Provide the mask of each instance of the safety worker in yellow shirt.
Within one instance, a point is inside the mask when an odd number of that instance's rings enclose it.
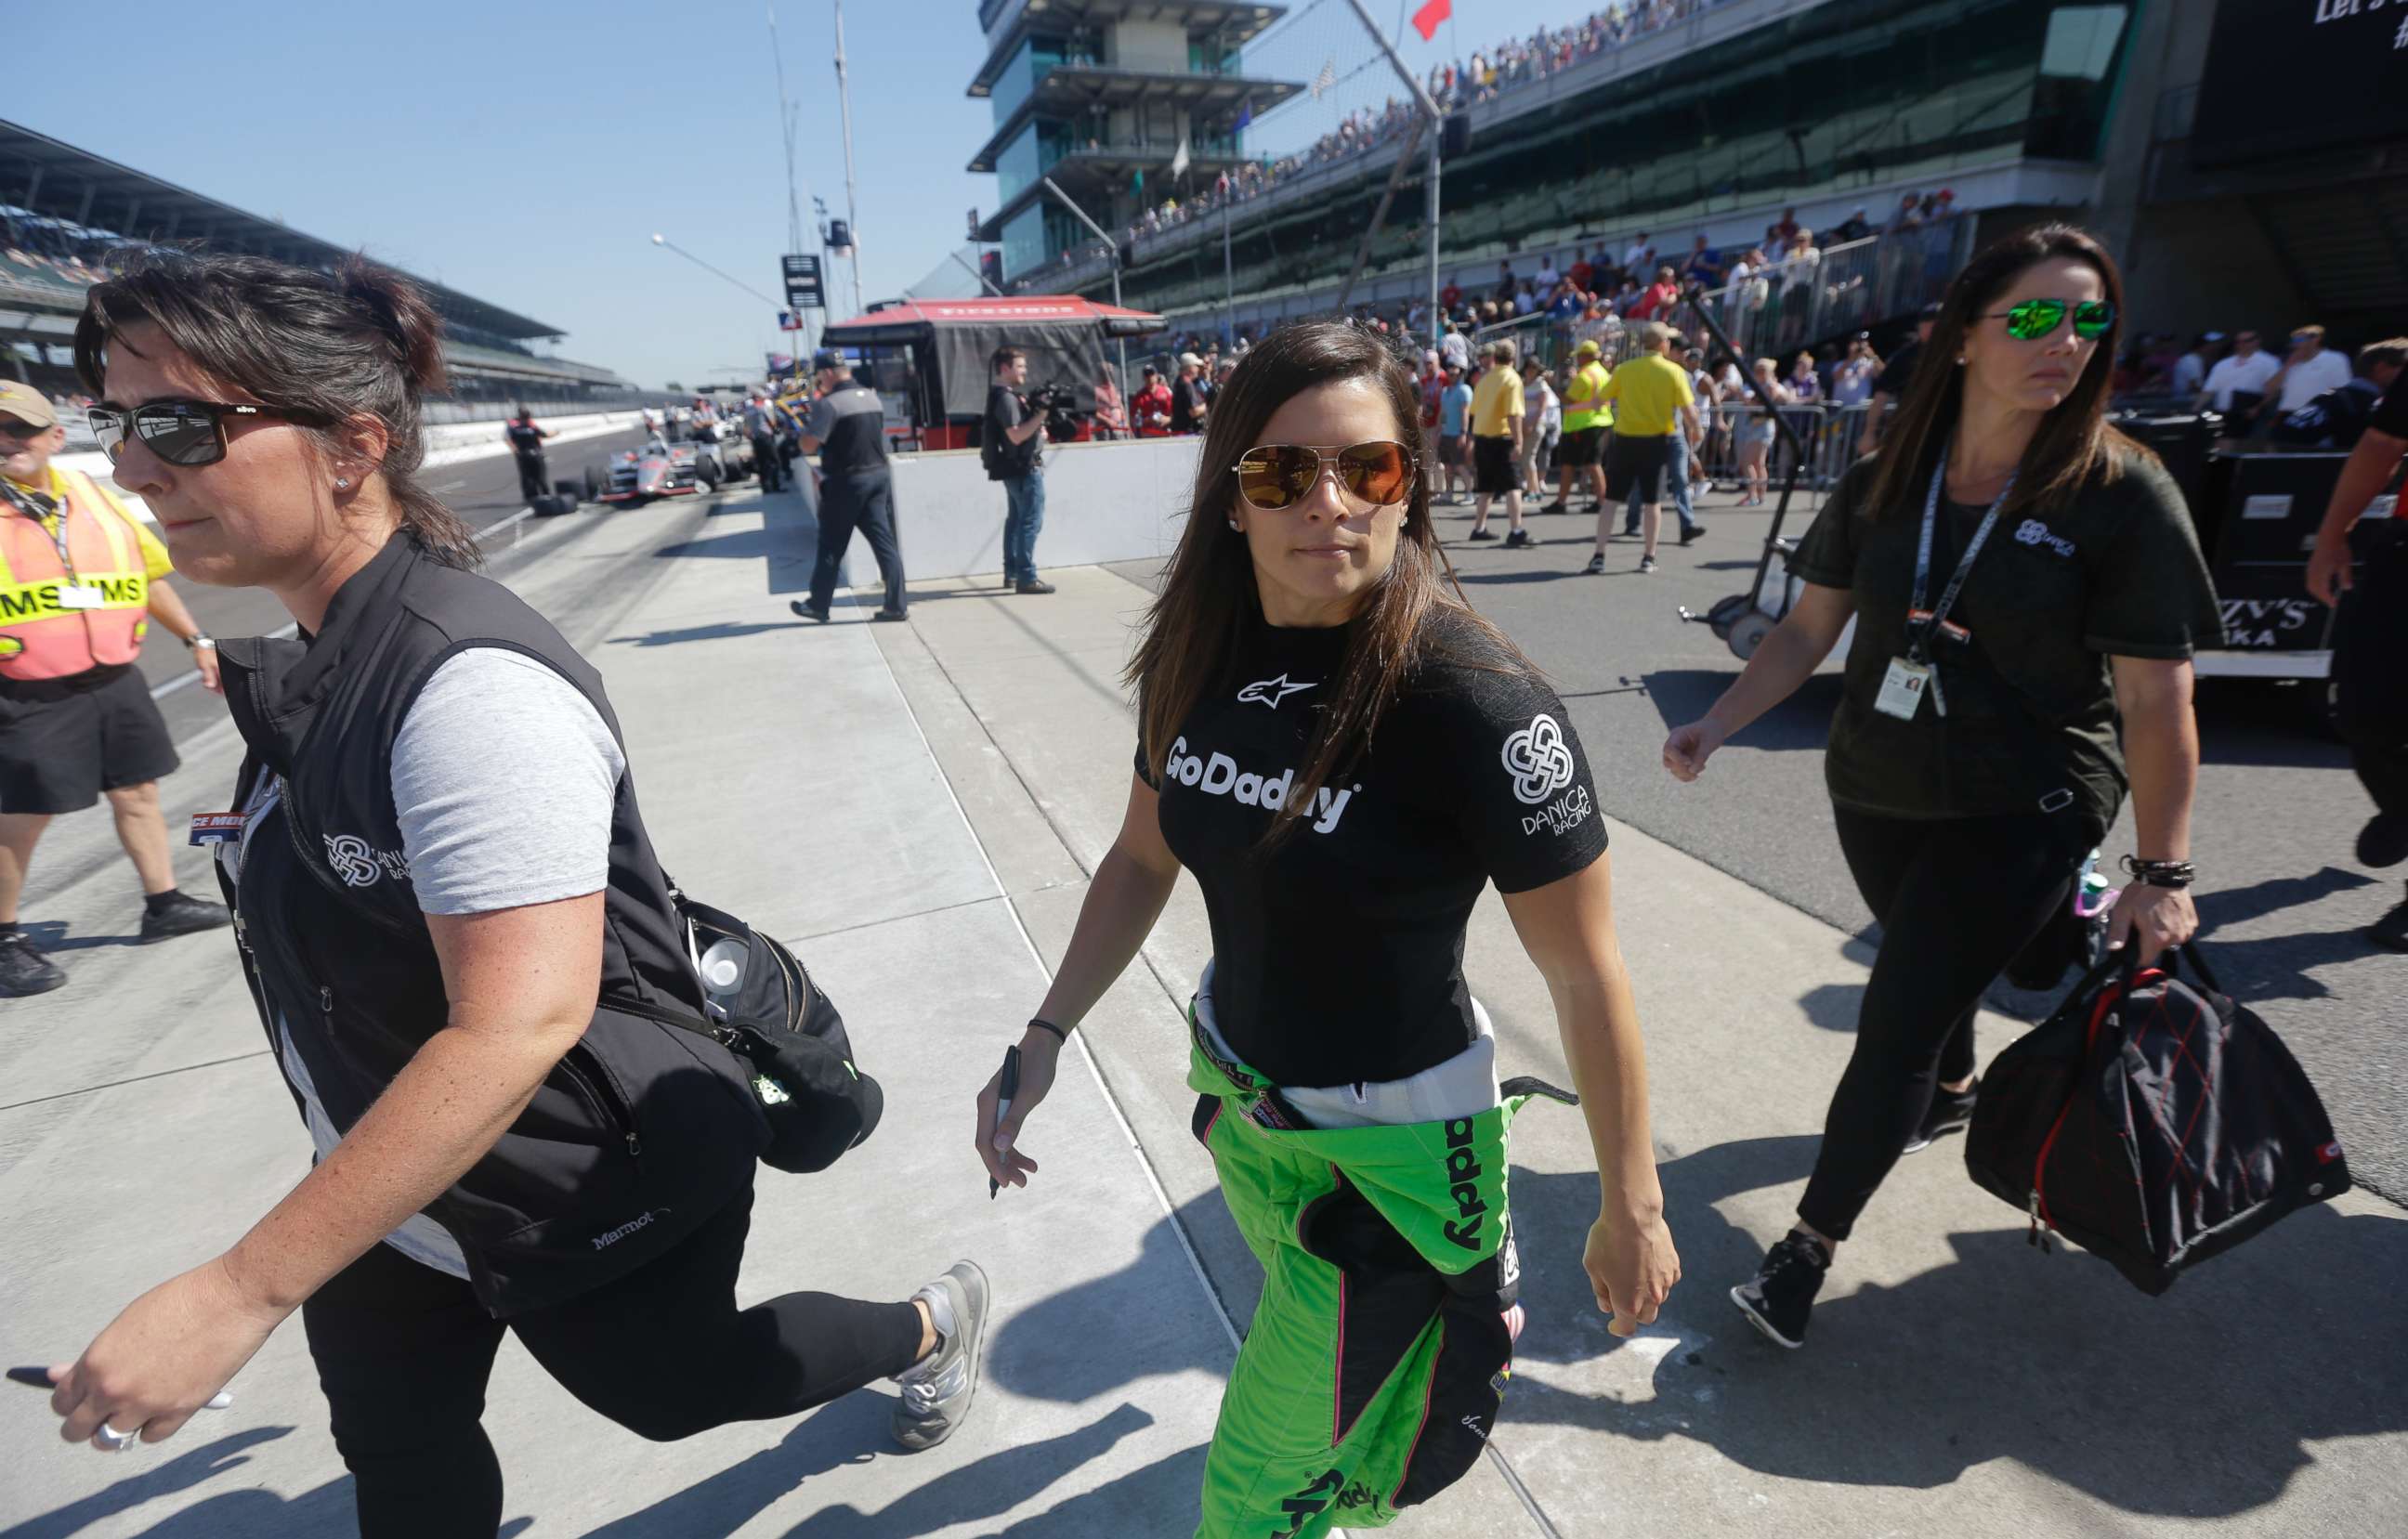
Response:
[[[1560,477],[1558,498],[1541,510],[1548,513],[1566,513],[1576,473],[1584,478],[1592,499],[1591,513],[1602,507],[1605,492],[1603,444],[1613,420],[1611,406],[1602,393],[1610,374],[1600,362],[1600,346],[1595,339],[1584,339],[1575,349],[1575,368],[1562,392],[1562,437],[1556,452]]]
[[[215,646],[164,578],[173,567],[160,540],[93,477],[50,463],[66,443],[55,408],[37,390],[0,380],[0,997],[36,994],[63,986],[67,975],[39,952],[20,925],[19,903],[35,846],[52,817],[87,808],[105,794],[147,897],[139,938],[146,943],[226,925],[227,909],[178,891],[157,782],[179,765],[171,737],[136,662],[150,618],[192,648],[204,686],[220,689]]]

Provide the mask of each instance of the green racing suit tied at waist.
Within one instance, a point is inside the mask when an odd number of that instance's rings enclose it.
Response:
[[[1190,1006],[1190,1088],[1218,1103],[1217,1108],[1198,1107],[1198,1135],[1211,1147],[1210,1123],[1226,1120],[1263,1159],[1340,1171],[1430,1265],[1450,1275],[1461,1274],[1497,1255],[1506,1227],[1507,1128],[1525,1104],[1541,1096],[1576,1106],[1575,1094],[1527,1076],[1505,1081],[1500,1103],[1472,1117],[1380,1126],[1318,1129],[1310,1126],[1268,1080],[1216,1051]]]

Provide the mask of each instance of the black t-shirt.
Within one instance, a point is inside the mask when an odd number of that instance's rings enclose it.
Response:
[[[507,425],[506,432],[514,452],[523,455],[533,455],[540,452],[544,436],[542,431],[530,421],[513,420]]]
[[[1910,339],[1887,360],[1876,378],[1873,392],[1886,395],[1893,403],[1902,399],[1916,366],[1922,344],[1919,340]]]
[[[2220,611],[2180,489],[2155,461],[2128,459],[2120,480],[2085,492],[2047,517],[2009,511],[1991,533],[1948,619],[1972,632],[1970,643],[1932,643],[1946,716],[1928,705],[1903,721],[1872,708],[1891,661],[1904,651],[1928,463],[1908,506],[1885,510],[1879,521],[1861,516],[1860,503],[1874,466],[1869,460],[1849,468],[1788,562],[1791,576],[1854,592],[1857,620],[1826,759],[1827,782],[1835,803],[1856,809],[1914,819],[2037,812],[2067,791],[2106,829],[2128,789],[2108,657],[2183,659],[2223,639]],[[1985,510],[1944,501],[1935,534],[1928,597],[1936,601]]]
[[[1020,425],[1027,419],[1025,400],[1009,387],[998,383],[991,387],[986,408],[985,433],[996,449],[996,468],[1008,477],[1032,475],[1041,463],[1044,433],[1033,434],[1025,443],[1014,445],[1006,435],[1006,430]]]
[[[1172,406],[1170,415],[1170,431],[1175,434],[1191,434],[1198,431],[1197,411],[1206,402],[1197,382],[1183,378],[1174,381],[1172,388]]]
[[[2386,389],[2367,423],[2368,428],[2398,437],[2408,438],[2408,370],[2403,370]],[[2402,517],[2408,517],[2408,499],[2402,499]]]
[[[1457,610],[1440,610],[1426,624],[1423,664],[1377,725],[1371,748],[1325,788],[1309,815],[1266,852],[1259,846],[1306,752],[1354,628],[1282,629],[1251,620],[1225,674],[1169,744],[1166,775],[1156,783],[1140,747],[1137,771],[1160,791],[1160,826],[1167,843],[1202,888],[1213,935],[1217,1025],[1238,1057],[1280,1085],[1319,1087],[1408,1077],[1457,1054],[1477,1032],[1461,965],[1468,916],[1488,880],[1507,893],[1532,890],[1587,867],[1608,843],[1584,756],[1559,699]]]

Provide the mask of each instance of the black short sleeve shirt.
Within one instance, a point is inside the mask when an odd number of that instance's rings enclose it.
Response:
[[[2049,514],[2010,513],[1991,534],[1949,619],[1971,631],[1971,642],[1933,644],[1946,716],[1928,705],[1905,722],[1872,709],[1890,662],[1904,652],[1923,497],[1870,520],[1860,506],[1873,466],[1863,463],[1847,471],[1788,563],[1793,577],[1853,592],[1858,616],[1825,766],[1833,800],[1859,810],[1919,819],[1985,816],[2046,809],[2071,801],[2104,826],[2112,822],[2127,787],[2109,661],[2112,656],[2177,660],[2222,641],[2221,615],[2181,492],[2155,462],[2132,457],[2119,480],[2086,491]],[[1934,542],[1930,597],[1936,597],[1986,509],[1943,502]]]
[[[1581,743],[1555,693],[1458,611],[1441,611],[1429,622],[1423,666],[1381,720],[1369,751],[1341,771],[1278,845],[1262,842],[1297,776],[1354,629],[1288,630],[1250,622],[1226,678],[1187,717],[1157,781],[1140,748],[1137,771],[1159,791],[1161,832],[1203,891],[1213,936],[1218,1025],[1240,1058],[1281,1085],[1317,1087],[1408,1077],[1461,1052],[1477,1033],[1460,964],[1469,911],[1489,880],[1506,893],[1534,889],[1587,867],[1608,844]]]
[[[2368,421],[2369,428],[2396,437],[2408,438],[2408,370],[2404,370],[2386,389]]]

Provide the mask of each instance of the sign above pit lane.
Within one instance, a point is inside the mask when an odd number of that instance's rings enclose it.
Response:
[[[824,308],[825,304],[821,258],[815,254],[796,253],[783,255],[781,261],[786,297],[790,309]]]

